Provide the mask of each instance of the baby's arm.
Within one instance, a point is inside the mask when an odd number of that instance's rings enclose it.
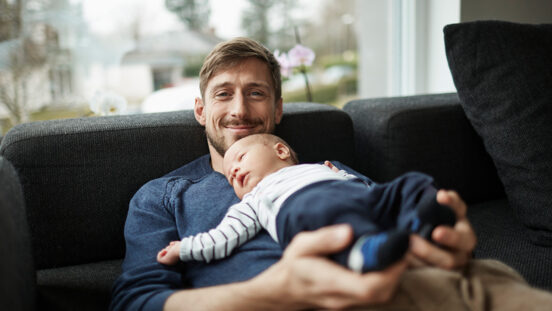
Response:
[[[232,251],[247,241],[251,239],[262,229],[255,210],[250,205],[243,201],[230,207],[220,224],[214,229],[208,231],[184,238],[180,241],[171,242],[171,244],[159,252],[158,257],[158,262],[169,265],[177,263],[179,257],[183,261],[200,261],[209,262],[214,259],[221,259],[230,255]],[[174,259],[176,253],[176,259]]]
[[[344,170],[341,170],[335,166],[329,161],[325,161],[324,164],[325,166],[329,167],[333,171],[338,174],[348,179],[352,179],[359,178],[358,176],[351,174]]]

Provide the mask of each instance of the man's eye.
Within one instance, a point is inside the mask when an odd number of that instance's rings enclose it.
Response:
[[[265,95],[261,92],[257,91],[252,91],[251,94],[252,96],[259,97]]]
[[[216,93],[215,96],[220,98],[221,96],[222,98],[225,97],[229,96],[229,93],[227,92],[218,92],[220,93]]]

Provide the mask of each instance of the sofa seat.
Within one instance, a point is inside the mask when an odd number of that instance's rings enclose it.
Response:
[[[552,265],[552,248],[535,245],[528,239],[526,230],[517,219],[508,204],[506,198],[470,205],[468,211],[468,216],[478,237],[478,243],[475,250],[475,258],[483,259],[488,258],[500,260],[517,270],[532,285],[543,289],[552,290],[552,279],[550,279],[550,272]]]
[[[39,305],[43,307],[47,306],[47,310],[107,310],[109,305],[110,289],[114,281],[121,272],[121,268],[122,260],[110,260],[92,263],[38,270],[37,275],[38,299]]]

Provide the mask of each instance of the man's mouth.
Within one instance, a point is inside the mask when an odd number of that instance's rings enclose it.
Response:
[[[232,131],[239,132],[244,131],[248,131],[256,127],[255,125],[230,125],[226,126],[226,128],[231,130]]]
[[[224,128],[228,129],[233,132],[239,134],[248,134],[254,129],[259,126],[263,122],[256,122],[253,120],[228,120],[230,121],[223,122],[222,125]]]

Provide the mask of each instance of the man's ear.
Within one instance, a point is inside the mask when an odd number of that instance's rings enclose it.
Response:
[[[291,157],[290,149],[287,146],[280,142],[279,142],[274,145],[274,149],[275,149],[277,155],[281,160],[286,161]]]
[[[206,121],[205,110],[205,106],[201,98],[200,97],[196,97],[195,99],[194,114],[197,121],[203,126],[205,126]]]
[[[275,124],[279,124],[281,121],[283,114],[283,100],[280,96],[280,99],[276,102],[275,113]]]

